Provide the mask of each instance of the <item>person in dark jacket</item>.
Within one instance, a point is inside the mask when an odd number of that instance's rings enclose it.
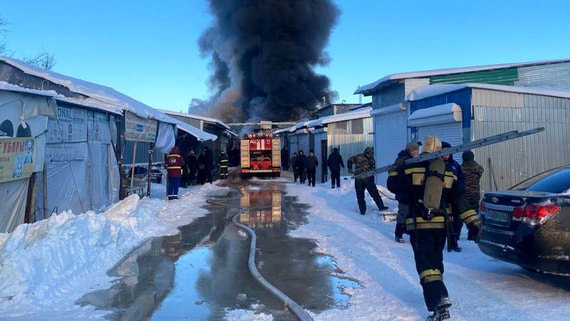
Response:
[[[330,156],[328,157],[327,164],[329,169],[331,173],[331,188],[335,189],[335,182],[337,187],[340,187],[340,170],[345,167],[344,164],[342,157],[339,152],[338,148],[334,147],[332,152]]]
[[[404,170],[405,166],[405,161],[410,158],[418,156],[419,152],[419,145],[414,142],[408,142],[406,146],[405,150],[400,151],[397,158],[388,173],[387,186],[390,191],[395,194],[395,197],[398,202],[398,213],[396,218],[395,237],[395,241],[399,243],[405,243],[403,236],[406,230],[406,221],[409,211],[409,200],[408,200],[404,182],[405,176]]]
[[[357,200],[361,216],[366,214],[366,205],[364,192],[366,189],[373,199],[380,211],[388,209],[383,203],[376,186],[374,182],[374,176],[363,178],[355,178],[355,187]],[[363,153],[350,157],[347,161],[348,172],[355,175],[375,169],[374,151],[372,147],[366,147]],[[353,164],[356,166],[353,172]]]
[[[214,161],[213,154],[212,150],[207,147],[209,146],[205,146],[204,148],[205,162],[205,182],[212,184],[213,180],[212,176],[213,174]]]
[[[306,159],[305,165],[307,173],[308,181],[308,185],[313,187],[315,186],[316,174],[316,169],[318,166],[318,160],[315,156],[313,150],[309,150],[309,155]]]
[[[289,169],[289,152],[287,148],[287,146],[285,146],[281,151],[281,159],[282,169],[286,171],[290,170]]]
[[[442,158],[446,164],[446,169],[451,171],[457,176],[458,180],[458,187],[464,190],[465,184],[465,177],[458,162],[454,160],[453,155],[443,155]],[[452,226],[454,238],[455,243],[451,246],[453,251],[457,252],[461,252],[462,248],[458,246],[458,240],[459,240],[462,227],[462,222],[459,218],[459,214],[456,208],[452,208],[452,213],[453,219]],[[448,148],[452,146],[448,143],[443,141],[441,142],[442,148]]]
[[[465,177],[465,189],[466,197],[468,201],[470,208],[474,209],[477,211],[479,207],[480,195],[480,180],[484,171],[484,168],[474,160],[474,155],[472,151],[465,151],[462,155],[463,163],[461,167]]]
[[[300,150],[298,155],[297,158],[296,165],[301,184],[304,184],[306,180],[306,161],[307,157],[304,154],[303,150]]]
[[[194,150],[190,150],[186,155],[185,161],[188,174],[187,183],[189,185],[194,185],[196,182],[196,177],[198,165],[197,159]]]
[[[297,181],[299,174],[297,166],[297,159],[298,157],[296,152],[294,152],[293,155],[290,160],[293,171],[294,178],[294,182],[298,182]]]
[[[198,167],[197,174],[197,182],[199,185],[203,185],[205,183],[206,179],[206,174],[207,160],[206,158],[205,151],[202,151],[198,157],[197,162]]]
[[[220,179],[227,179],[228,175],[228,155],[224,152],[226,151],[222,151],[220,157],[219,161],[220,175]]]
[[[405,166],[405,190],[410,203],[410,210],[407,220],[407,232],[410,236],[417,271],[423,291],[424,300],[429,311],[434,313],[426,320],[445,320],[450,318],[449,311],[451,304],[446,286],[443,281],[444,266],[443,261],[443,249],[447,238],[445,213],[451,214],[450,207],[456,208],[460,214],[459,217],[469,228],[468,238],[477,242],[482,225],[477,216],[476,212],[468,207],[462,188],[459,188],[457,176],[446,167],[440,158],[411,164]],[[441,150],[441,144],[436,136],[429,136],[424,139],[423,152],[429,153]],[[443,169],[443,173],[437,172],[438,167]],[[439,199],[438,205],[433,204]]]
[[[167,157],[166,162],[167,173],[168,181],[168,200],[178,199],[178,194],[182,173],[182,168],[185,164],[184,160],[180,154],[180,149],[176,146],[174,146]]]

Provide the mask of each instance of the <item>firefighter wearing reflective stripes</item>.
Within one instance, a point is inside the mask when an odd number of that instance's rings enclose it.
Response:
[[[453,206],[460,212],[460,217],[470,230],[470,239],[477,240],[481,225],[476,212],[468,207],[464,196],[463,189],[459,188],[457,176],[453,172],[445,169],[442,159],[436,159],[407,165],[404,170],[405,176],[405,187],[410,204],[410,211],[406,220],[406,225],[413,249],[416,267],[423,290],[424,299],[429,311],[434,311],[433,320],[445,319],[449,317],[448,307],[451,305],[443,279],[444,268],[443,263],[443,250],[446,240],[446,218],[452,220],[451,211]],[[423,153],[431,153],[441,149],[441,144],[435,135],[424,138]],[[433,204],[439,201],[439,206]]]
[[[166,164],[168,181],[168,199],[170,200],[178,198],[178,189],[179,189],[182,172],[182,168],[185,164],[184,160],[180,154],[180,150],[177,146],[173,147],[166,160]]]
[[[219,162],[220,174],[220,178],[222,179],[226,179],[228,176],[228,158],[227,154],[223,151],[222,151]]]

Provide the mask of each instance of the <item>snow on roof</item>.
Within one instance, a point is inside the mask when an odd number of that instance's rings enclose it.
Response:
[[[146,119],[154,119],[161,122],[176,124],[177,127],[191,134],[200,140],[216,140],[217,136],[206,133],[200,130],[163,113],[130,97],[119,92],[112,88],[93,83],[41,69],[16,59],[0,56],[0,60],[10,65],[23,71],[24,73],[42,78],[66,87],[71,91],[90,97],[83,102],[94,106],[107,107],[110,109],[117,108],[121,111],[128,111]],[[73,103],[81,105],[77,100],[71,100]],[[60,100],[64,101],[65,97]]]
[[[168,110],[160,109],[163,112],[170,115],[174,115],[189,118],[195,119],[202,120],[209,122],[215,123],[228,130],[231,131],[231,128],[226,124],[220,120],[218,119],[205,116],[198,115],[186,113],[178,112],[176,112]]]
[[[207,133],[191,125],[179,120],[172,118],[172,119],[178,128],[179,129],[187,133],[192,135],[198,139],[200,141],[209,141],[207,140],[215,141],[217,138],[217,136],[209,133]]]
[[[4,81],[0,81],[0,90],[10,91],[15,92],[19,92],[37,95],[49,97],[53,97],[58,95],[56,91],[50,90],[49,91],[43,90],[39,90],[26,88],[15,85],[9,83]]]
[[[514,86],[498,85],[475,83],[465,83],[461,84],[441,84],[424,86],[416,89],[407,95],[406,100],[410,101],[414,101],[434,96],[467,88],[474,88],[519,93],[531,94],[566,98],[570,98],[570,90],[566,89],[552,88],[522,87]]]
[[[53,90],[39,90],[21,87],[4,81],[0,81],[0,90],[25,93],[35,95],[50,97],[56,99],[54,100],[68,103],[86,107],[93,109],[99,110],[116,114],[123,114],[118,108],[108,105],[96,104],[92,103],[82,100],[71,98],[66,97],[59,94]]]
[[[327,116],[312,120],[300,122],[293,126],[286,129],[279,130],[274,132],[276,134],[289,129],[290,132],[294,132],[299,129],[304,128],[310,128],[314,127],[325,126],[326,124],[355,119],[372,117],[371,116],[372,107],[366,107],[364,108],[360,108],[356,110],[349,112],[335,115]]]
[[[441,75],[463,73],[487,70],[500,69],[538,65],[558,63],[570,62],[570,59],[566,58],[564,59],[559,59],[538,61],[518,63],[512,63],[489,65],[465,67],[440,69],[423,71],[399,73],[391,74],[380,79],[372,83],[359,87],[353,94],[366,94],[375,89],[384,83],[395,80],[427,77]]]
[[[324,125],[330,123],[332,123],[349,120],[362,118],[366,118],[371,117],[370,113],[373,109],[370,107],[366,107],[354,111],[325,117],[322,121],[323,126]]]
[[[413,112],[408,118],[410,120],[436,116],[457,112],[461,112],[462,110],[460,106],[454,103],[447,103],[445,104],[439,105],[428,108],[420,109]]]
[[[287,128],[282,128],[272,132],[273,135],[277,135],[285,132],[290,132],[291,127],[285,127]]]

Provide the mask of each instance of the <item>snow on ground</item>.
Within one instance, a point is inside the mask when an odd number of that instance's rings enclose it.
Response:
[[[108,288],[114,280],[106,274],[119,260],[150,237],[177,234],[177,226],[188,224],[194,219],[205,214],[206,210],[201,208],[205,203],[206,195],[226,188],[215,185],[208,184],[181,190],[181,201],[163,201],[165,193],[164,186],[154,184],[150,194],[156,198],[140,198],[135,195],[130,196],[101,213],[89,212],[77,215],[70,212],[64,212],[33,224],[22,224],[11,233],[0,234],[0,319],[27,320],[72,320],[103,319],[107,311],[95,311],[92,306],[81,307],[74,302],[88,292]]]
[[[291,232],[291,236],[312,238],[318,242],[321,251],[334,257],[339,268],[345,271],[347,276],[359,280],[363,287],[345,290],[352,295],[349,307],[343,310],[338,309],[326,311],[314,316],[315,320],[423,320],[429,314],[425,306],[409,240],[404,245],[394,242],[395,222],[385,221],[367,194],[368,209],[365,216],[360,216],[352,181],[343,179],[341,189],[330,189],[329,182],[313,187],[297,184],[287,184],[287,194],[298,198],[300,202],[310,205],[308,223]],[[568,320],[570,315],[570,293],[567,287],[560,286],[546,276],[526,271],[515,265],[492,259],[480,252],[476,244],[466,240],[465,233],[460,242],[464,252],[444,253],[445,272],[443,276],[454,306],[450,308],[452,320],[529,320]],[[398,204],[383,197],[385,204],[393,210]]]

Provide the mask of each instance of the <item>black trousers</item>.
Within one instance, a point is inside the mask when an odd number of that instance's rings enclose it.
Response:
[[[357,200],[361,214],[365,214],[366,210],[366,206],[365,197],[364,191],[367,190],[370,195],[373,199],[379,209],[385,206],[384,205],[376,186],[374,183],[374,178],[372,177],[361,179],[355,179],[355,187]]]
[[[335,181],[337,187],[340,187],[340,170],[331,170],[331,185],[333,189],[335,186]]]
[[[307,170],[308,185],[311,186],[315,186],[316,174],[316,170]]]
[[[293,169],[294,178],[294,182],[297,182],[297,180],[299,177],[299,169],[295,167]]]
[[[303,184],[305,183],[307,174],[305,168],[299,168],[299,173],[300,183]]]
[[[410,231],[410,240],[412,245],[417,272],[420,276],[420,282],[422,286],[424,299],[427,307],[429,311],[433,311],[438,305],[442,298],[448,297],[448,292],[443,281],[444,266],[443,265],[443,251],[446,240],[446,233],[444,229],[438,230],[417,230]]]

